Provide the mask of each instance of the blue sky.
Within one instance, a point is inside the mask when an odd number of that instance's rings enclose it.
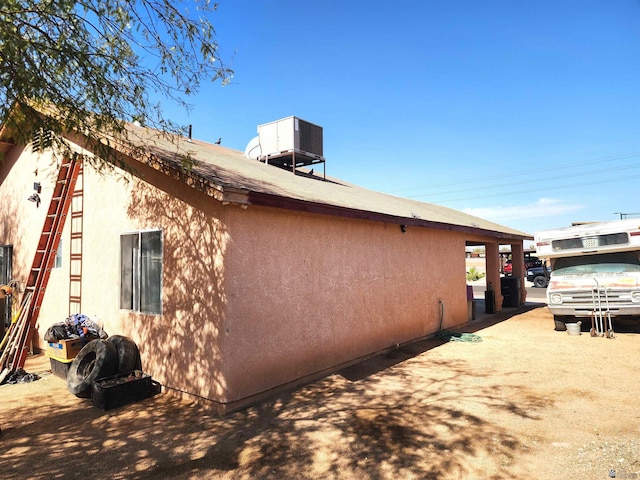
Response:
[[[212,17],[225,62],[236,71],[231,85],[209,84],[188,100],[194,108],[188,113],[166,107],[166,114],[183,125],[193,124],[193,137],[212,142],[221,137],[224,145],[241,151],[256,134],[257,125],[293,115],[323,127],[327,174],[378,191],[454,208],[527,232],[570,225],[571,221],[605,221],[620,218],[615,212],[640,213],[640,7],[638,0],[396,0],[392,1],[328,0],[220,0],[218,12]]]

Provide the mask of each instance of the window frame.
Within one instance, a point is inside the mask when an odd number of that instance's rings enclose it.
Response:
[[[154,315],[159,316],[163,314],[163,301],[162,296],[163,292],[164,254],[164,233],[162,228],[152,228],[140,230],[122,232],[119,236],[120,240],[119,251],[120,258],[119,267],[119,309],[124,311],[149,315]],[[153,311],[143,310],[142,305],[143,275],[142,277],[143,242],[142,237],[146,234],[153,234],[159,233],[160,246],[159,257],[161,262],[160,267],[158,283],[159,290],[158,307],[158,311]],[[123,251],[127,247],[132,257],[135,252],[136,263],[132,259],[128,275],[131,277],[130,289],[131,301],[122,301],[125,294],[125,277],[127,274],[125,271]],[[131,242],[131,246],[126,247],[122,242],[125,237],[135,238],[135,241]],[[128,302],[131,306],[124,306]]]

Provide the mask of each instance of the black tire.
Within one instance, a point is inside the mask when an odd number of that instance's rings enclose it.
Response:
[[[566,326],[565,322],[566,318],[565,316],[558,315],[554,315],[554,319],[555,329],[557,331],[566,331]]]
[[[91,341],[82,348],[71,364],[67,377],[67,387],[69,392],[81,398],[87,398],[91,396],[91,390],[92,382],[100,378],[112,376],[116,373],[117,363],[117,352],[115,347],[107,341],[98,339]]]
[[[141,370],[141,359],[139,350],[136,344],[131,338],[119,335],[113,335],[107,339],[116,349],[118,362],[117,369],[117,373],[124,373],[136,370]]]
[[[533,282],[534,286],[539,288],[543,288],[547,287],[548,283],[548,281],[546,277],[542,276],[538,276],[534,278]]]

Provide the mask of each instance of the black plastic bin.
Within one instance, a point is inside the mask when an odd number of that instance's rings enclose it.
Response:
[[[52,373],[59,378],[66,380],[73,359],[61,359],[52,357],[48,357],[50,358],[50,362]]]
[[[503,307],[516,308],[520,306],[521,290],[521,283],[519,277],[501,277],[501,291],[504,298],[503,303]]]
[[[140,371],[134,371],[120,374],[110,377],[101,378],[93,382],[92,387],[92,401],[95,406],[103,410],[108,410],[122,406],[148,398],[160,392],[160,384],[152,380],[151,376]]]
[[[493,290],[488,290],[484,292],[485,304],[485,313],[490,314],[492,314],[496,313],[495,295],[495,291]]]

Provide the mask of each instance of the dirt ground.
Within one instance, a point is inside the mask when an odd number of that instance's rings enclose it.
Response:
[[[506,313],[471,323],[468,329],[481,337],[481,343],[425,340],[375,358],[261,404],[219,419],[202,407],[180,401],[164,393],[133,405],[105,412],[67,393],[64,381],[47,372],[48,360],[41,356],[28,359],[26,371],[43,375],[36,383],[0,386],[0,404],[2,409],[0,470],[3,478],[86,478],[267,479],[603,479],[607,478],[640,479],[640,336],[637,329],[616,325],[616,339],[592,338],[587,332],[577,337],[553,330],[551,316],[544,306],[511,316]]]

